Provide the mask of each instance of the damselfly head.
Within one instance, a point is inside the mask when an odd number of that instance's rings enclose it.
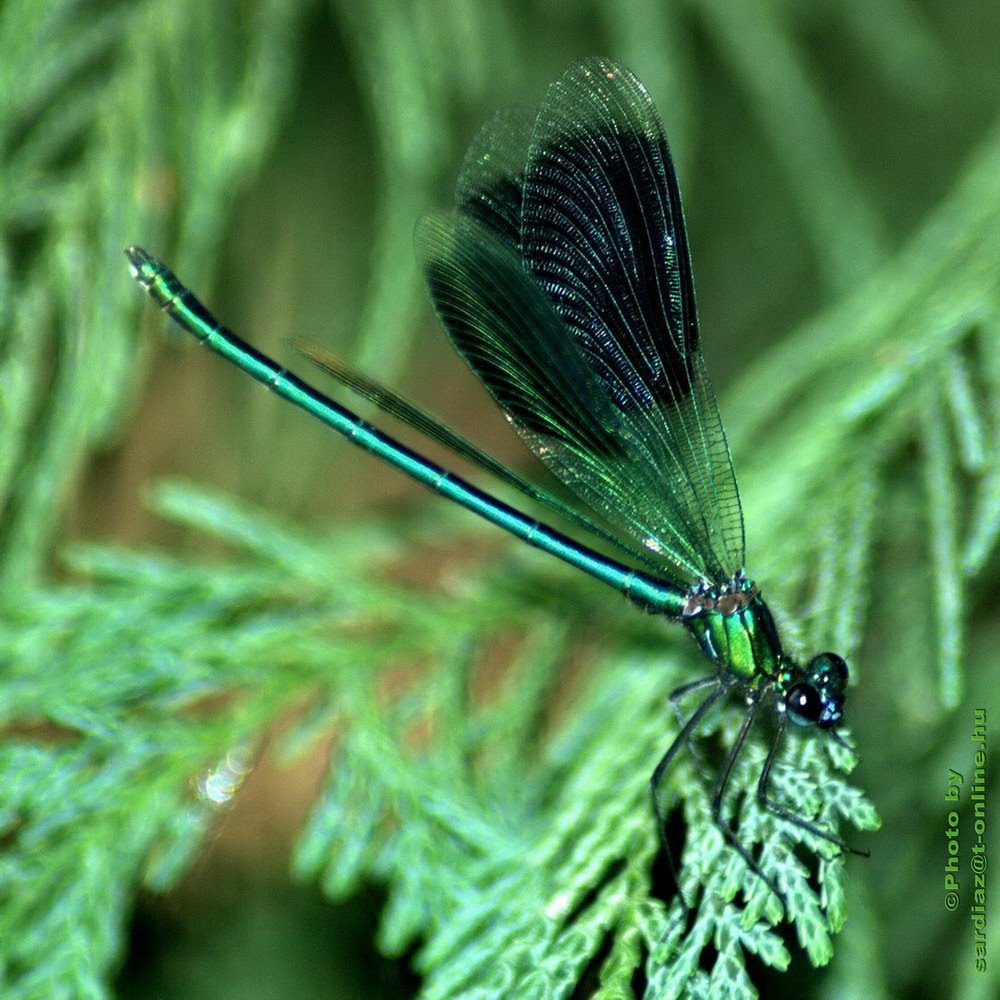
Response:
[[[843,708],[848,677],[848,668],[844,659],[833,652],[824,652],[814,657],[788,688],[784,697],[784,706],[790,720],[797,725],[805,727],[817,726],[826,730],[834,726],[843,718]]]

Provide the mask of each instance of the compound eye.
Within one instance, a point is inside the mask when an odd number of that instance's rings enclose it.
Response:
[[[812,726],[818,723],[823,713],[823,700],[816,688],[809,684],[800,682],[790,686],[785,699],[786,709],[789,717],[794,724],[801,726]]]
[[[848,668],[844,659],[835,653],[825,652],[817,655],[808,665],[806,669],[806,676],[820,690],[832,697],[836,693],[842,693],[847,684],[848,674]]]

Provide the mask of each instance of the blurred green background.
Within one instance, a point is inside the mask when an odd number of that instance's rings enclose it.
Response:
[[[900,245],[946,190],[996,111],[997,70],[990,23],[981,10],[889,3],[862,12],[849,4],[627,4],[602,8],[554,2],[535,5],[473,4],[210,5],[208,13],[151,5],[146,50],[132,54],[149,75],[146,93],[128,97],[143,143],[121,190],[102,194],[125,203],[100,209],[134,221],[123,236],[159,252],[230,324],[266,351],[289,355],[282,341],[296,335],[331,347],[422,400],[460,427],[485,423],[487,443],[515,462],[522,450],[498,419],[479,415],[488,402],[436,329],[413,259],[410,235],[420,213],[447,204],[465,147],[490,111],[513,103],[531,107],[565,66],[585,53],[606,52],[632,66],[656,100],[678,163],[693,247],[706,354],[719,392],[756,353],[867,274]],[[161,337],[138,344],[146,364],[142,401],[117,397],[117,433],[73,505],[74,529],[89,535],[145,538],[158,529],[135,502],[137,487],[155,470],[179,471],[296,514],[318,515],[406,495],[410,484],[373,464],[362,476],[342,476],[337,444],[188,345]],[[81,244],[83,272],[118,282],[118,259],[107,259],[101,250]],[[263,439],[269,462],[248,461],[247,446]],[[131,316],[139,311],[127,282],[120,291]]]
[[[447,204],[466,143],[496,107],[534,104],[567,64],[593,52],[627,63],[646,84],[664,120],[678,168],[694,262],[705,353],[731,437],[738,476],[747,471],[749,568],[768,565],[768,532],[754,486],[781,476],[780,455],[757,449],[803,400],[776,387],[798,369],[780,345],[836,316],[849,323],[863,288],[892,297],[890,272],[925,226],[998,144],[1000,6],[902,0],[690,0],[686,3],[418,2],[11,2],[0,9],[0,220],[0,577],[9,635],[43,625],[30,609],[64,581],[88,591],[93,557],[65,558],[78,542],[156,550],[186,559],[223,558],[232,548],[147,501],[150,483],[165,477],[188,479],[279,515],[281,525],[323,526],[343,520],[401,553],[399,572],[420,581],[453,556],[393,526],[427,498],[397,474],[360,455],[166,328],[129,279],[120,248],[134,241],[165,258],[226,323],[265,352],[298,364],[285,340],[297,336],[331,349],[407,393],[517,467],[528,468],[523,450],[437,330],[414,263],[410,235],[421,212]],[[872,860],[863,907],[879,938],[851,938],[833,962],[877,969],[870,993],[855,993],[799,961],[787,977],[758,970],[757,986],[769,996],[996,996],[996,980],[969,973],[967,927],[944,913],[937,892],[944,841],[939,814],[947,767],[961,761],[971,702],[997,653],[996,570],[980,557],[975,594],[934,588],[942,567],[918,547],[925,439],[893,437],[883,473],[896,490],[879,515],[877,564],[896,568],[900,586],[863,582],[872,610],[850,724],[864,760],[856,778],[888,821]],[[371,874],[350,901],[330,905],[308,881],[287,885],[288,851],[321,782],[325,752],[298,764],[261,764],[178,889],[141,894],[121,947],[108,945],[97,978],[121,966],[115,989],[126,997],[412,996],[420,986],[407,958],[382,959],[372,942],[385,891]],[[885,603],[959,608],[978,624],[968,643],[966,692],[933,675],[939,651],[957,639],[903,619],[912,670],[878,670],[898,639]],[[7,693],[7,733],[44,742],[70,718]],[[982,310],[964,321],[996,346],[996,260],[982,272]],[[990,477],[996,501],[996,424],[986,424],[985,455],[950,486]],[[937,322],[933,295],[948,303],[947,284],[927,290],[926,310],[910,319],[918,331]],[[501,543],[471,526],[473,560],[489,560]],[[887,368],[909,349],[901,333],[880,347]],[[940,216],[941,246],[960,237],[958,213]],[[790,585],[793,608],[804,578],[825,568],[814,559]],[[897,838],[916,822],[927,834],[899,849]],[[255,723],[270,731],[289,724],[262,711]],[[953,535],[962,535],[963,505],[955,501]],[[977,352],[957,347],[976,379]],[[909,782],[897,769],[905,761],[921,761]],[[939,446],[960,451],[961,428]],[[859,344],[858,363],[872,362],[872,348]],[[996,221],[997,203],[985,203],[982,218]]]

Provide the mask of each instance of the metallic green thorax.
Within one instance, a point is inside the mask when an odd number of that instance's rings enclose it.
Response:
[[[700,585],[689,593],[682,612],[681,619],[710,660],[720,668],[745,681],[767,678],[774,679],[779,673],[783,659],[780,642],[771,613],[753,582],[739,575],[723,586]]]

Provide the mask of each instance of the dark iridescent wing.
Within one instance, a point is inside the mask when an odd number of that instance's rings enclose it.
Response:
[[[614,535],[577,508],[517,474],[476,444],[458,434],[442,421],[397,392],[353,368],[328,351],[301,341],[292,343],[297,351],[338,382],[372,403],[382,411],[403,422],[511,486],[532,500],[552,510],[592,535],[609,543],[642,562],[653,563],[648,555]]]
[[[677,186],[660,121],[645,90],[628,71],[605,59],[580,63],[551,86],[533,127],[523,172],[517,155],[524,137],[489,123],[465,163],[454,217],[426,219],[418,231],[418,246],[436,307],[453,342],[538,456],[608,524],[639,541],[664,567],[671,565],[689,579],[726,580],[743,566],[743,528],[737,487],[721,422],[699,349],[693,286]]]
[[[520,253],[521,216],[524,178],[535,117],[516,109],[507,109],[495,113],[484,125],[467,151],[456,188],[455,203],[460,214],[479,222],[492,231],[507,246]]]

